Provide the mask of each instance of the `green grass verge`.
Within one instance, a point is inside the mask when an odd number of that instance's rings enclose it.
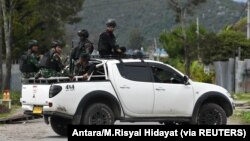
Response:
[[[233,100],[241,100],[248,101],[249,100],[250,102],[250,93],[242,93],[238,94],[234,94],[231,96],[235,99]]]
[[[250,124],[250,112],[243,111],[237,110],[236,110],[231,118],[234,120],[235,119],[239,120],[241,122],[239,123],[245,124],[243,123]]]

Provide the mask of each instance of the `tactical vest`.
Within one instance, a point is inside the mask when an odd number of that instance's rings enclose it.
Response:
[[[58,62],[53,61],[53,54],[54,56],[55,52],[48,51],[50,52],[45,53],[43,57],[40,62],[40,64],[41,68],[45,68],[54,70],[58,72],[62,71],[61,70],[60,66]]]
[[[34,64],[30,64],[29,62],[30,56],[31,54],[27,52],[26,52],[20,57],[19,62],[19,68],[22,73],[28,73],[37,72],[39,70]]]

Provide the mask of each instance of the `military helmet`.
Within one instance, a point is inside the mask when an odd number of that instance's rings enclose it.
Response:
[[[88,60],[90,60],[90,55],[87,53],[81,53],[80,56],[80,58]]]
[[[54,48],[58,46],[62,47],[63,45],[62,41],[58,40],[54,40],[53,42],[52,40],[51,47]]]
[[[31,40],[30,42],[29,40],[28,47],[30,49],[34,46],[38,46],[38,41],[36,40]]]
[[[89,36],[89,32],[87,30],[83,29],[81,30],[79,30],[77,34],[78,34],[79,38],[80,37],[88,38]]]
[[[115,20],[113,19],[109,19],[106,23],[107,27],[116,27],[116,25],[117,25]]]

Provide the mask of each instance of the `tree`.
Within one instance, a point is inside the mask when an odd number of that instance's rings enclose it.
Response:
[[[2,50],[3,46],[2,39],[3,41],[2,36],[2,18],[1,14],[2,16],[1,12],[2,14],[1,1],[0,4],[0,93],[2,89],[3,80],[3,76],[2,63],[2,56],[3,58],[2,53],[3,55]]]
[[[140,49],[142,47],[144,38],[139,30],[140,29],[133,29],[130,33],[129,40],[129,44],[128,48],[136,50],[134,49]]]
[[[199,43],[201,43],[200,50],[200,56],[203,64],[208,65],[212,63],[213,63],[214,59],[214,55],[217,54],[217,47],[219,47],[221,42],[220,42],[219,38],[218,38],[216,33],[210,32],[211,33],[207,33],[204,35],[200,37],[202,38],[201,41],[203,41]]]
[[[196,29],[196,25],[193,24],[191,25],[185,29],[185,33],[187,36],[185,40],[182,35],[183,35],[182,31],[183,31],[181,27],[177,27],[171,31],[166,31],[161,33],[160,37],[160,41],[163,46],[168,52],[170,58],[170,62],[176,63],[176,60],[180,61],[183,63],[185,63],[185,46],[188,47],[188,59],[190,60],[190,64],[193,60],[197,60],[198,59],[197,57],[198,51],[196,47],[197,38]],[[200,28],[200,31],[199,31],[202,36],[202,37],[200,40],[200,42],[204,42],[204,41],[206,38],[207,32],[204,28]],[[175,63],[170,65],[174,65],[175,67]],[[200,45],[203,46],[203,44]]]
[[[64,23],[73,23],[77,22],[82,18],[76,17],[77,12],[81,10],[84,0],[73,0],[75,1],[67,0],[36,0],[38,1],[24,0],[21,1],[17,0],[0,0],[2,9],[1,15],[3,19],[4,46],[6,63],[6,75],[4,80],[5,84],[4,88],[8,89],[10,88],[11,68],[11,63],[12,58],[18,59],[21,54],[27,49],[27,42],[32,39],[36,39],[40,41],[41,49],[45,52],[50,44],[51,40],[55,39],[59,39],[63,40],[64,32]]]
[[[245,33],[237,31],[231,30],[224,30],[220,32],[217,35],[220,42],[219,46],[217,46],[215,55],[213,56],[213,60],[228,60],[228,58],[233,58],[236,56],[238,56],[238,48],[241,47],[241,59],[244,59],[249,58],[250,54],[250,41],[246,39]]]
[[[65,31],[64,27],[65,23],[74,23],[78,22],[82,19],[76,16],[77,12],[81,10],[84,0],[52,0],[54,1],[48,0],[41,0],[33,1],[27,0],[23,0],[17,2],[17,7],[14,12],[13,27],[13,40],[15,41],[13,44],[13,58],[18,59],[22,52],[27,49],[27,43],[30,39],[34,39],[38,40],[41,47],[42,54],[43,53],[48,50],[49,47],[52,40],[57,39],[64,40]]]
[[[185,67],[185,71],[188,76],[190,75],[190,67],[191,63],[190,56],[190,51],[189,47],[187,43],[187,35],[185,29],[186,29],[186,25],[187,21],[186,18],[187,14],[192,14],[192,11],[194,7],[199,5],[201,3],[205,2],[206,0],[171,0],[167,0],[169,6],[175,13],[175,19],[176,23],[180,23],[181,25],[183,42],[184,47]]]
[[[11,41],[12,23],[12,13],[14,6],[14,0],[4,1],[6,0],[1,0],[2,11],[3,19],[4,38],[4,42],[6,49],[6,74],[4,80],[4,89],[10,89],[10,86],[11,70],[12,61],[11,56],[11,49],[12,51],[11,45]]]

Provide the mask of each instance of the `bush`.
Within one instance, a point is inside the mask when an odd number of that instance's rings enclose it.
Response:
[[[0,104],[0,114],[7,113],[11,111],[8,109],[9,108],[4,105]]]
[[[190,69],[190,78],[193,80],[200,82],[210,83],[214,83],[215,81],[215,73],[211,73],[207,74],[204,72],[204,65],[198,62],[199,61],[196,61],[192,62]],[[176,59],[171,59],[166,62],[180,71],[185,74],[185,67],[183,62],[180,61],[182,60]]]
[[[12,105],[21,105],[20,101],[21,93],[22,92],[16,91],[12,91],[11,93],[10,91],[10,96],[12,101]]]
[[[204,65],[198,62],[199,61],[194,61],[192,64],[190,69],[191,75],[190,77],[194,80],[200,82],[210,83],[214,83],[215,79],[215,73],[211,73],[207,74],[204,72]]]

